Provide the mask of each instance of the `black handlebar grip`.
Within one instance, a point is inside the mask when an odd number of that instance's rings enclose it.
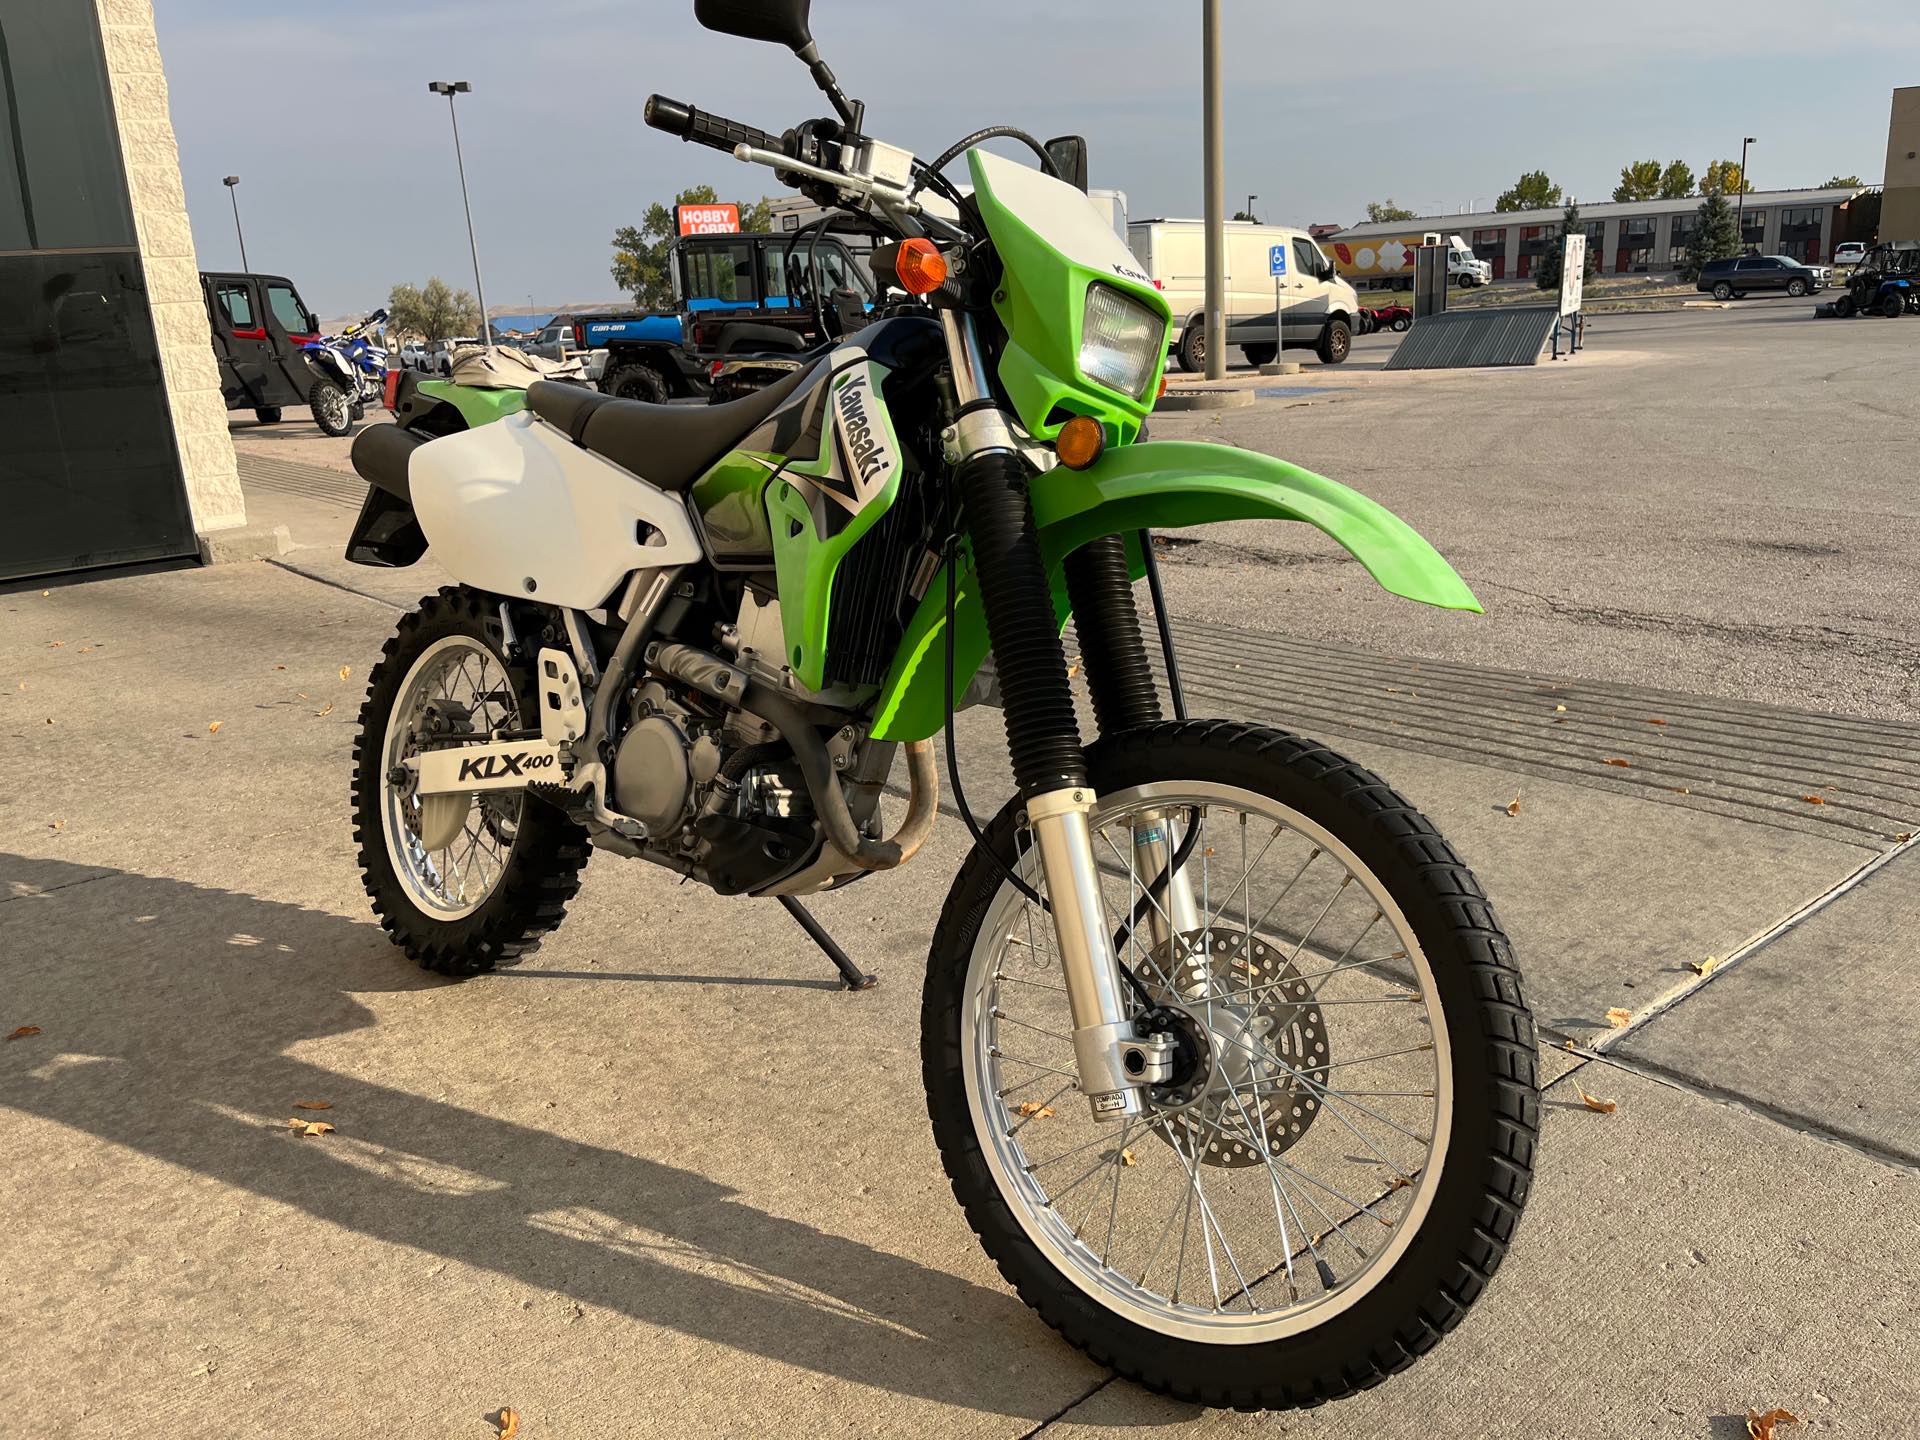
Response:
[[[784,140],[762,130],[709,113],[659,95],[651,95],[645,103],[643,117],[646,124],[691,142],[700,143],[730,153],[740,144],[775,153],[784,153]]]

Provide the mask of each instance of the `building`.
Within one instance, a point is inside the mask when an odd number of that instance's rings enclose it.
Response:
[[[1879,238],[1888,241],[1920,240],[1920,86],[1898,88],[1893,91]]]
[[[1702,200],[1698,195],[1682,199],[1581,204],[1579,214],[1601,274],[1666,271],[1681,266]],[[1355,225],[1330,238],[1336,244],[1353,244],[1420,231],[1462,235],[1478,257],[1490,262],[1494,280],[1528,278],[1557,238],[1565,207],[1544,210],[1458,214]],[[1742,208],[1742,234],[1749,252],[1785,255],[1811,263],[1829,260],[1835,245],[1846,239],[1870,237],[1850,233],[1850,203],[1865,191],[1846,188],[1748,192]]]
[[[150,0],[0,0],[0,91],[12,142],[0,147],[0,504],[8,518],[0,539],[0,581],[90,567],[231,553],[246,520],[188,218]]]

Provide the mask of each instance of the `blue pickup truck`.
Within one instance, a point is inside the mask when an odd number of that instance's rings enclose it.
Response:
[[[873,297],[873,282],[865,266],[839,237],[759,233],[686,236],[670,247],[669,270],[677,307],[671,312],[585,314],[573,318],[577,348],[608,353],[598,381],[603,392],[657,403],[680,397],[708,397],[715,366],[736,355],[798,353],[823,341],[822,316],[836,305],[866,307]]]

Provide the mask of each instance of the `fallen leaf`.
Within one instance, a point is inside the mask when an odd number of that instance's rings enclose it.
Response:
[[[299,1117],[292,1117],[287,1122],[288,1127],[304,1137],[322,1136],[335,1131],[335,1127],[330,1123],[322,1121],[309,1121]]]
[[[1651,717],[1647,721],[1650,725],[1665,726],[1669,723],[1665,718]]]
[[[79,648],[78,653],[93,653],[95,647],[91,646],[83,646]]]
[[[1033,1118],[1049,1118],[1055,1114],[1051,1106],[1036,1102],[1030,1102],[1021,1103],[1017,1108],[1017,1113],[1024,1117]]]
[[[333,704],[329,701],[320,711],[316,712],[316,718],[324,717],[332,712],[334,708]]]
[[[49,648],[61,648],[65,646],[66,642],[62,640],[57,640],[55,641],[49,642]]]
[[[1399,1189],[1411,1187],[1412,1181],[1406,1176],[1396,1174],[1391,1177],[1386,1190],[1391,1193]]]
[[[1723,963],[1720,957],[1709,956],[1705,960],[1696,962],[1686,962],[1687,968],[1697,975],[1704,976],[1710,974]]]
[[[52,717],[48,717],[45,722],[48,726],[54,725],[55,722]]]
[[[1804,802],[1815,805],[1823,805],[1827,803],[1823,796],[1815,794],[1807,794],[1800,797]]]
[[[347,665],[341,665],[338,672],[340,680],[345,681],[350,677],[351,671],[351,667]]]
[[[1776,1426],[1783,1424],[1798,1425],[1803,1423],[1797,1415],[1783,1408],[1774,1408],[1763,1414],[1750,1407],[1747,1417],[1747,1431],[1752,1440],[1775,1440]]]
[[[313,1111],[322,1111],[332,1109],[332,1102],[321,1100],[317,1101],[302,1101],[294,1102],[293,1108]]]
[[[518,1433],[520,1421],[517,1411],[509,1407],[503,1407],[498,1414],[498,1422],[500,1440],[512,1440]]]
[[[1912,840],[1914,835],[1910,832],[1901,832],[1896,834],[1894,838],[1896,843],[1904,844]]]
[[[1682,795],[1690,795],[1690,788],[1686,787],[1672,787],[1674,793]]]
[[[46,598],[50,595],[50,591],[43,589],[41,593],[42,598]]]
[[[1517,793],[1515,799],[1505,807],[1506,813],[1510,816],[1517,816],[1521,810],[1521,799]]]
[[[1633,1017],[1629,1010],[1619,1007],[1608,1008],[1605,1018],[1611,1027],[1620,1028],[1629,1024]]]
[[[1617,1102],[1612,1099],[1596,1097],[1585,1091],[1576,1080],[1575,1085],[1576,1091],[1587,1108],[1592,1111],[1603,1114],[1611,1114],[1617,1110]]]
[[[41,1028],[35,1025],[24,1025],[17,1028],[5,1037],[9,1041],[17,1040],[41,1034]]]
[[[1555,709],[1556,712],[1562,713],[1566,712],[1567,708],[1564,704],[1556,704]]]
[[[1123,1148],[1120,1153],[1120,1158],[1124,1167],[1134,1167],[1138,1163],[1131,1149],[1129,1148]]]
[[[278,664],[273,667],[277,671],[285,671],[286,667],[284,664]]]
[[[57,831],[64,829],[66,822],[62,819],[58,819],[50,823],[50,828]]]
[[[216,733],[220,730],[223,723],[222,721],[214,721],[209,723],[208,728],[208,733]]]
[[[1562,1042],[1562,1048],[1570,1052],[1578,1051],[1575,1041],[1569,1039]]]
[[[1631,762],[1627,759],[1615,757],[1608,757],[1602,762],[1607,765],[1622,768],[1631,768]]]

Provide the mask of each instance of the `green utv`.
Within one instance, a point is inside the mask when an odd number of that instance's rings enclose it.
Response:
[[[438,437],[389,425],[363,432],[353,459],[373,487],[350,553],[372,564],[412,564],[427,547],[458,582],[403,618],[368,686],[351,786],[361,864],[375,911],[398,946],[439,974],[469,977],[523,956],[560,922],[594,850],[648,861],[723,894],[778,898],[857,986],[868,982],[800,901],[910,862],[935,823],[938,735],[975,845],[949,889],[927,962],[921,1040],[929,1117],[956,1199],[1011,1286],[1068,1339],[1142,1384],[1199,1403],[1250,1408],[1312,1405],[1374,1384],[1422,1355],[1458,1322],[1502,1262],[1528,1194],[1538,1121],[1534,1032],[1508,942],[1476,880],[1432,825],[1375,775],[1311,740],[1228,718],[1188,718],[1175,677],[1167,719],[1145,649],[1131,581],[1154,578],[1150,529],[1262,518],[1310,523],[1352,553],[1388,591],[1438,607],[1479,608],[1453,569],[1402,521],[1333,481],[1243,449],[1140,439],[1161,384],[1168,307],[1085,195],[1086,145],[991,126],[927,161],[875,138],[814,47],[804,0],[696,0],[708,29],[789,45],[809,67],[835,112],[775,135],[655,96],[644,112],[652,127],[721,150],[883,230],[890,288],[867,325],[780,382],[729,404],[672,408],[536,382],[522,411]],[[959,792],[951,716],[992,648],[1017,795],[979,825]],[[1099,734],[1082,739],[1060,635],[1074,618]],[[907,800],[885,823],[880,797],[903,751]],[[990,139],[1029,148],[1038,168],[980,149]],[[818,1105],[848,1076],[822,1072]],[[970,193],[944,173],[964,156]]]

